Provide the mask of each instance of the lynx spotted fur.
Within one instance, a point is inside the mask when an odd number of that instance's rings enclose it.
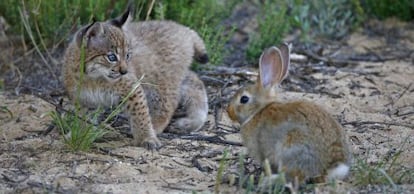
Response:
[[[158,149],[161,145],[156,135],[166,128],[179,105],[184,107],[185,115],[174,123],[175,127],[185,131],[199,130],[207,119],[208,108],[206,91],[203,82],[189,68],[194,59],[205,64],[208,60],[204,43],[196,32],[186,27],[171,21],[157,21],[131,22],[129,10],[119,17],[105,22],[95,22],[81,28],[75,35],[72,41],[68,46],[65,53],[63,71],[64,83],[67,93],[72,100],[76,99],[79,90],[79,100],[85,106],[92,107],[117,105],[121,99],[126,97],[140,77],[144,75],[142,83],[126,101],[125,110],[128,114],[135,145],[141,146],[151,149]],[[84,76],[80,84],[81,57],[84,53]],[[83,45],[84,51],[80,52]]]

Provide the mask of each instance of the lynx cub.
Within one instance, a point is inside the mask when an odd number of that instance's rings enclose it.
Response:
[[[131,129],[135,144],[150,149],[156,149],[162,146],[156,135],[166,128],[179,105],[183,106],[186,114],[174,123],[177,128],[187,131],[200,129],[207,118],[208,108],[206,91],[203,83],[189,67],[194,59],[205,64],[208,60],[204,43],[196,32],[186,27],[170,21],[158,21],[132,22],[129,9],[120,17],[104,22],[95,22],[81,28],[76,34],[66,50],[63,69],[64,85],[71,99],[75,99],[80,85],[80,94],[79,98],[82,104],[89,107],[106,106],[115,105],[132,90],[134,83],[144,74],[144,79],[134,94],[130,96],[125,105],[126,111],[129,115]],[[83,82],[79,85],[80,75],[81,48],[84,44],[84,58],[85,62]]]

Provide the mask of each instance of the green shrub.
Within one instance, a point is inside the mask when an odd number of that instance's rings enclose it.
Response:
[[[214,27],[220,23],[223,19],[230,15],[233,7],[239,1],[235,0],[228,0],[226,1],[214,0],[198,1],[190,0],[162,0],[155,6],[164,10],[164,17],[158,14],[155,18],[158,19],[172,19],[179,22],[192,28],[200,28],[207,24],[212,27]]]
[[[93,16],[98,20],[102,20],[119,14],[125,9],[126,2],[120,2],[108,0],[91,1],[77,0],[61,0],[57,1],[53,0],[36,0],[30,1],[2,0],[0,3],[0,13],[2,13],[8,23],[15,24],[11,26],[11,31],[25,35],[26,31],[23,26],[23,17],[27,20],[32,32],[36,32],[35,37],[36,43],[41,39],[45,41],[47,45],[55,45],[60,43],[67,39],[73,29],[81,25],[89,22]]]
[[[303,40],[307,41],[316,36],[334,38],[341,38],[354,29],[359,26],[363,19],[364,13],[358,0],[338,0],[334,1],[328,0],[314,0],[308,1],[300,0],[296,0],[290,3],[292,10],[292,16],[290,21],[293,27],[299,28],[301,31],[301,35]]]
[[[246,55],[247,59],[251,62],[256,62],[260,55],[263,50],[268,47],[279,44],[290,26],[286,12],[287,4],[282,0],[265,0],[263,4],[259,5],[260,6],[260,10],[257,16],[258,26],[258,31],[255,35],[253,33],[249,39],[248,47],[246,51]]]
[[[379,18],[380,19],[384,19],[390,17],[395,17],[399,18],[403,20],[409,21],[414,19],[414,1],[412,0],[362,0],[363,5],[365,9],[368,13],[373,15]]]
[[[221,1],[219,0],[202,0],[198,1],[190,0],[163,0],[154,5],[154,11],[151,16],[156,19],[168,19],[173,20],[190,27],[199,33],[205,42],[210,59],[210,64],[216,65],[221,64],[223,57],[226,53],[224,45],[229,39],[233,33],[224,33],[224,29],[220,24],[224,19],[230,15],[234,7],[238,1],[234,0]],[[200,66],[196,65],[192,68],[197,68]]]
[[[22,34],[35,45],[42,44],[42,48],[45,49],[51,46],[58,46],[69,38],[79,26],[89,23],[94,18],[99,21],[118,16],[124,11],[127,5],[127,1],[100,0],[96,1],[72,0],[36,0],[30,1],[2,0],[0,3],[0,13],[2,13],[8,23],[12,24],[10,32]],[[211,57],[211,64],[220,64],[224,50],[224,44],[231,34],[223,35],[223,29],[219,25],[221,21],[231,14],[232,9],[238,1],[234,0],[223,1],[217,0],[196,1],[192,0],[155,0],[154,2],[146,0],[138,0],[134,2],[135,6],[135,20],[156,19],[164,19],[173,20],[190,27],[199,32],[206,43],[208,51]]]

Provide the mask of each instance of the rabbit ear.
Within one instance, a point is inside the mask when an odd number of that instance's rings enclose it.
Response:
[[[274,87],[282,81],[280,78],[282,77],[283,69],[283,61],[282,57],[281,52],[278,48],[273,46],[265,50],[262,54],[260,58],[259,65],[260,70],[259,71],[259,79],[260,85],[264,88]]]
[[[290,56],[291,44],[283,43],[280,47],[281,54],[283,63],[283,69],[281,73],[279,78],[280,82],[283,81],[284,78],[286,78],[290,64]]]

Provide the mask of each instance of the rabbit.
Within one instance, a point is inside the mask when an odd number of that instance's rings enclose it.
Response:
[[[293,183],[297,180],[301,184],[308,182],[320,182],[332,180],[342,180],[348,175],[351,164],[351,155],[343,129],[340,125],[329,113],[319,106],[309,101],[280,102],[277,98],[278,87],[287,75],[290,63],[290,53],[291,45],[284,43],[278,48],[274,46],[265,50],[260,57],[259,64],[259,76],[256,83],[241,89],[233,96],[227,108],[227,112],[230,119],[240,124],[242,140],[251,156],[261,162],[269,160],[272,171],[276,172],[280,170],[284,172],[286,180]]]

